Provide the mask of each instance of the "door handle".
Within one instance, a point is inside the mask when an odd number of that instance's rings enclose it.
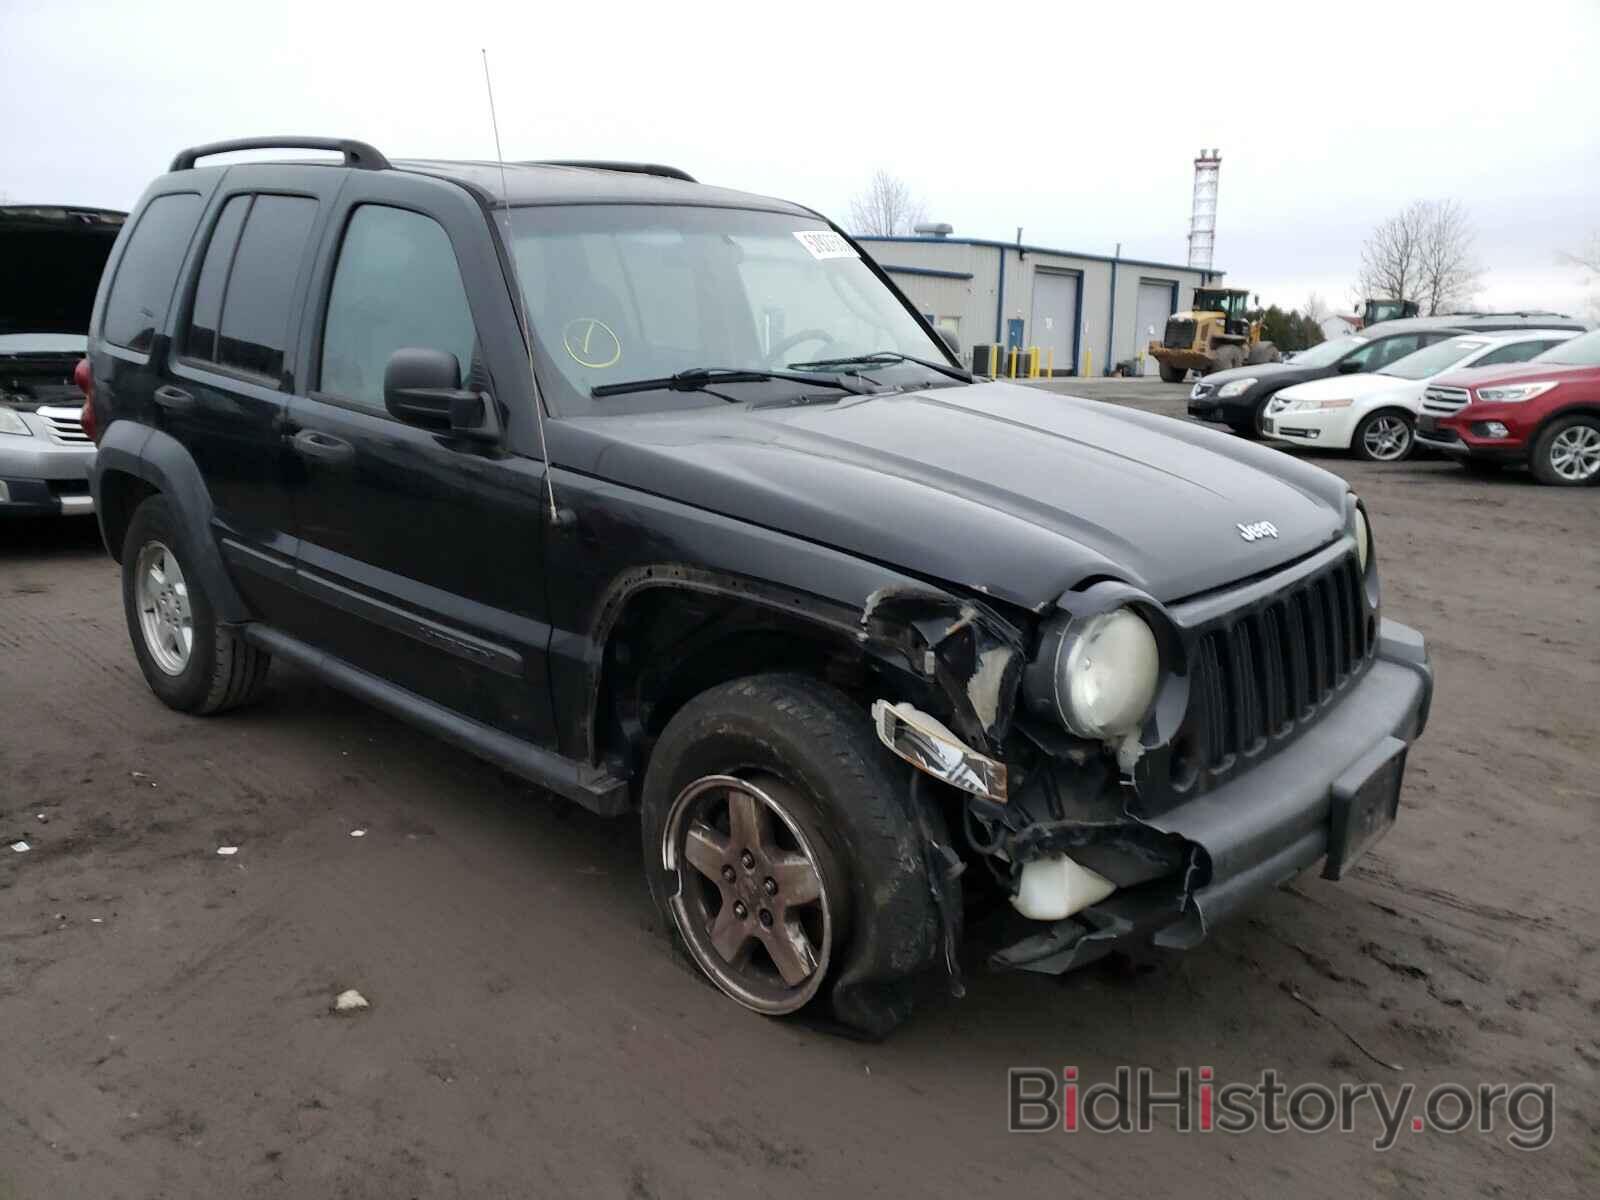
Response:
[[[154,399],[159,406],[170,411],[181,412],[192,410],[197,404],[195,397],[187,391],[170,385],[161,385],[154,390]]]
[[[332,465],[346,464],[354,458],[355,448],[351,443],[314,430],[302,430],[292,436],[291,443],[295,451],[304,458]]]

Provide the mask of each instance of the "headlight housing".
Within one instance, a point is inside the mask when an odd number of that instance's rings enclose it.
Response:
[[[1120,607],[1070,624],[1056,645],[1053,678],[1056,711],[1064,725],[1078,736],[1098,740],[1113,740],[1137,731],[1153,703],[1160,680],[1160,654],[1155,636],[1147,622],[1130,607]]]
[[[1558,381],[1546,381],[1542,382],[1492,387],[1481,387],[1475,390],[1478,401],[1490,403],[1518,403],[1534,398],[1547,392],[1556,386]]]
[[[1368,523],[1363,509],[1358,505],[1354,511],[1354,529],[1357,546],[1359,566],[1365,574],[1370,557],[1371,537]]]
[[[32,431],[16,411],[4,406],[0,406],[0,434],[23,436],[32,436]]]
[[[1254,377],[1241,378],[1243,379],[1234,380],[1222,385],[1217,394],[1220,397],[1234,397],[1242,394],[1257,383],[1258,379]]]

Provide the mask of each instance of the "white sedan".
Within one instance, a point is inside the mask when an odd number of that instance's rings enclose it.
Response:
[[[1575,335],[1575,331],[1522,329],[1516,331],[1460,335],[1437,342],[1402,358],[1373,373],[1341,374],[1287,387],[1266,404],[1261,428],[1266,436],[1304,446],[1349,449],[1367,460],[1389,462],[1407,459],[1413,448],[1413,431],[1426,385],[1437,375],[1466,368],[1526,361]]]

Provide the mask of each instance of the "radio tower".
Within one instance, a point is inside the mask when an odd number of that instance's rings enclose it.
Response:
[[[1212,269],[1220,166],[1220,149],[1202,150],[1194,161],[1194,181],[1188,263],[1189,267],[1208,272]]]

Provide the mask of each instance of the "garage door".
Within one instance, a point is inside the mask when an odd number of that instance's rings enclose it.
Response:
[[[1134,351],[1137,355],[1146,351],[1152,336],[1158,340],[1163,336],[1167,320],[1174,310],[1175,284],[1171,282],[1141,279],[1137,298]],[[1158,374],[1158,364],[1145,353],[1143,361],[1143,373],[1149,375]]]
[[[1027,343],[1041,348],[1041,370],[1053,350],[1053,369],[1059,373],[1076,372],[1073,360],[1074,334],[1077,322],[1078,275],[1037,271],[1034,280],[1032,311]]]

